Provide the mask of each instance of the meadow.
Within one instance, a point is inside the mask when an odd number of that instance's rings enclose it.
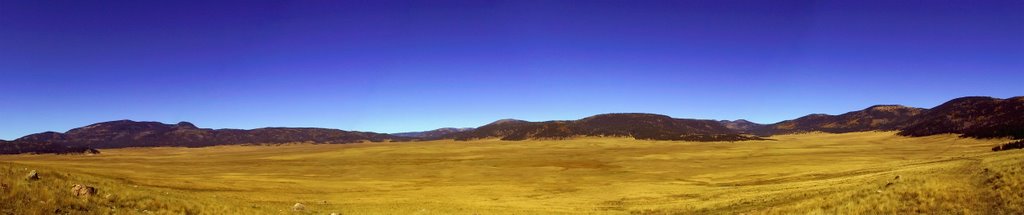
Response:
[[[706,214],[889,214],[893,213],[962,214],[1014,214],[1024,210],[1024,150],[993,152],[989,150],[1007,139],[970,139],[947,135],[908,138],[889,132],[863,132],[838,134],[814,133],[772,136],[770,140],[731,142],[644,141],[625,138],[580,138],[564,140],[502,141],[494,140],[340,144],[336,145],[293,144],[269,146],[222,146],[199,148],[134,148],[102,150],[100,155],[0,155],[0,214],[254,214]],[[72,184],[84,184],[98,188],[96,196],[81,198],[69,194]],[[33,181],[22,179],[30,170],[37,170],[41,179]],[[306,206],[301,212],[291,210],[297,202]]]

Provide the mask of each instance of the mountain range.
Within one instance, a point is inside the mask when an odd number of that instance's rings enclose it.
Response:
[[[427,131],[416,132],[412,132],[392,133],[392,135],[403,137],[418,138],[433,139],[437,138],[454,133],[469,131],[476,128],[453,128],[449,127],[447,128],[443,128]]]
[[[724,141],[760,139],[756,137],[742,135],[724,126],[717,121],[710,120],[678,119],[663,115],[639,113],[617,113],[615,114],[601,114],[577,120],[534,122],[512,119],[500,120],[480,127],[470,131],[454,133],[442,136],[442,139],[466,140],[475,139],[498,138],[505,140],[549,139],[563,139],[582,136],[632,137],[637,139],[656,140]]]
[[[464,140],[497,138],[502,140],[563,139],[585,136],[608,137],[628,137],[647,140],[726,141],[757,140],[770,135],[809,132],[822,132],[837,133],[867,131],[896,131],[903,136],[923,136],[951,133],[960,134],[964,137],[1024,139],[1024,96],[1001,99],[989,97],[961,97],[929,109],[892,105],[878,105],[838,115],[814,114],[770,124],[759,124],[744,120],[711,120],[674,118],[663,115],[643,113],[624,113],[602,114],[575,120],[533,122],[513,119],[505,119],[475,128],[443,128],[429,131],[388,134],[319,128],[263,128],[246,130],[200,128],[188,122],[173,124],[124,120],[98,123],[63,132],[46,132],[28,135],[11,141],[0,140],[0,154],[29,153],[73,153],[90,151],[94,148],[150,147],[161,146],[198,147],[220,145],[302,143],[333,144],[363,142],[406,141],[445,139]]]
[[[876,130],[883,131],[900,130],[909,125],[912,121],[916,117],[927,111],[922,108],[909,107],[898,105],[875,105],[862,110],[854,111],[838,115],[817,114],[813,114],[794,119],[763,126],[754,126],[749,132],[760,135],[786,134],[817,131],[821,132],[838,133],[865,131],[872,131]]]
[[[53,132],[46,132],[28,135],[0,145],[0,153],[72,153],[94,148],[154,147],[163,146],[198,147],[220,145],[253,144],[306,143],[323,143],[327,144],[340,143],[396,141],[408,141],[413,139],[391,135],[368,132],[345,131],[336,129],[312,128],[263,128],[247,130],[235,129],[217,129],[199,128],[189,122],[182,122],[175,124],[165,124],[157,122],[139,122],[126,120],[98,123],[73,129],[63,133]]]

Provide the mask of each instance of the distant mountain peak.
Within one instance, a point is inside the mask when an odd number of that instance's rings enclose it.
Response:
[[[599,114],[584,118],[582,120],[594,119],[611,118],[621,118],[625,117],[632,118],[673,118],[666,115],[647,113],[607,113],[605,114]]]
[[[488,124],[489,125],[497,125],[511,123],[517,123],[528,122],[528,121],[516,119],[508,118],[507,119],[503,119],[497,120],[493,122]]]
[[[437,129],[435,130],[439,131],[453,131],[457,132],[462,131],[472,130],[475,128],[459,128],[449,127],[446,127]]]
[[[756,123],[743,119],[739,119],[735,120],[720,120],[719,123],[728,128],[739,133],[750,134],[758,133],[758,131],[762,130],[766,125]]]
[[[969,96],[965,97],[962,97],[950,100],[938,106],[940,106],[952,104],[968,104],[980,102],[996,102],[1004,100],[1002,99],[985,96]]]
[[[748,120],[742,119],[738,119],[734,120],[720,120],[720,122],[724,122],[739,123],[755,123]]]
[[[901,105],[876,105],[866,108],[869,110],[885,111],[889,111],[908,108],[908,107]]]
[[[183,121],[182,121],[174,125],[178,128],[189,129],[198,129],[198,127],[193,124],[189,122]]]
[[[461,132],[474,130],[476,128],[464,128],[444,127],[446,128],[441,128],[428,131],[413,132],[409,132],[393,133],[391,135],[399,136],[404,137],[421,138],[428,139],[435,139],[445,135]]]

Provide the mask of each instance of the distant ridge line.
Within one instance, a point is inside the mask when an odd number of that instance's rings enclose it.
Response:
[[[600,114],[579,119],[533,122],[514,119],[503,119],[475,128],[444,128],[421,132],[408,132],[389,134],[321,128],[270,127],[253,129],[218,129],[200,128],[189,122],[170,124],[156,122],[121,120],[97,123],[63,132],[45,132],[28,135],[14,140],[0,140],[0,154],[35,153],[81,153],[96,148],[148,147],[161,146],[199,147],[219,145],[296,143],[338,144],[362,142],[409,141],[446,139],[463,140],[497,138],[502,140],[565,139],[583,136],[612,137],[628,137],[647,140],[722,141],[757,140],[764,136],[806,132],[821,132],[838,133],[868,131],[895,131],[904,136],[923,136],[952,133],[971,138],[1005,138],[1024,139],[1024,96],[1001,99],[990,97],[973,96],[953,99],[930,109],[893,105],[874,105],[864,109],[837,115],[814,114],[770,124],[759,124],[744,120],[712,120],[675,118],[664,115],[645,113],[614,113]]]

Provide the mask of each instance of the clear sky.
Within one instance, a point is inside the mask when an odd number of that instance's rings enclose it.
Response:
[[[381,132],[417,131],[445,127],[475,127],[504,117],[531,120],[573,119],[608,112],[651,112],[680,118],[739,119],[770,123],[814,113],[837,114],[879,104],[900,104],[929,108],[956,97],[975,95],[1006,97],[1024,95],[1024,1],[942,0],[914,1],[734,1],[730,0],[684,1],[377,1],[84,1],[0,0],[0,139],[13,139],[30,133],[65,130],[97,122],[124,119],[173,123],[186,120],[205,128],[252,128],[272,126],[305,126]]]

